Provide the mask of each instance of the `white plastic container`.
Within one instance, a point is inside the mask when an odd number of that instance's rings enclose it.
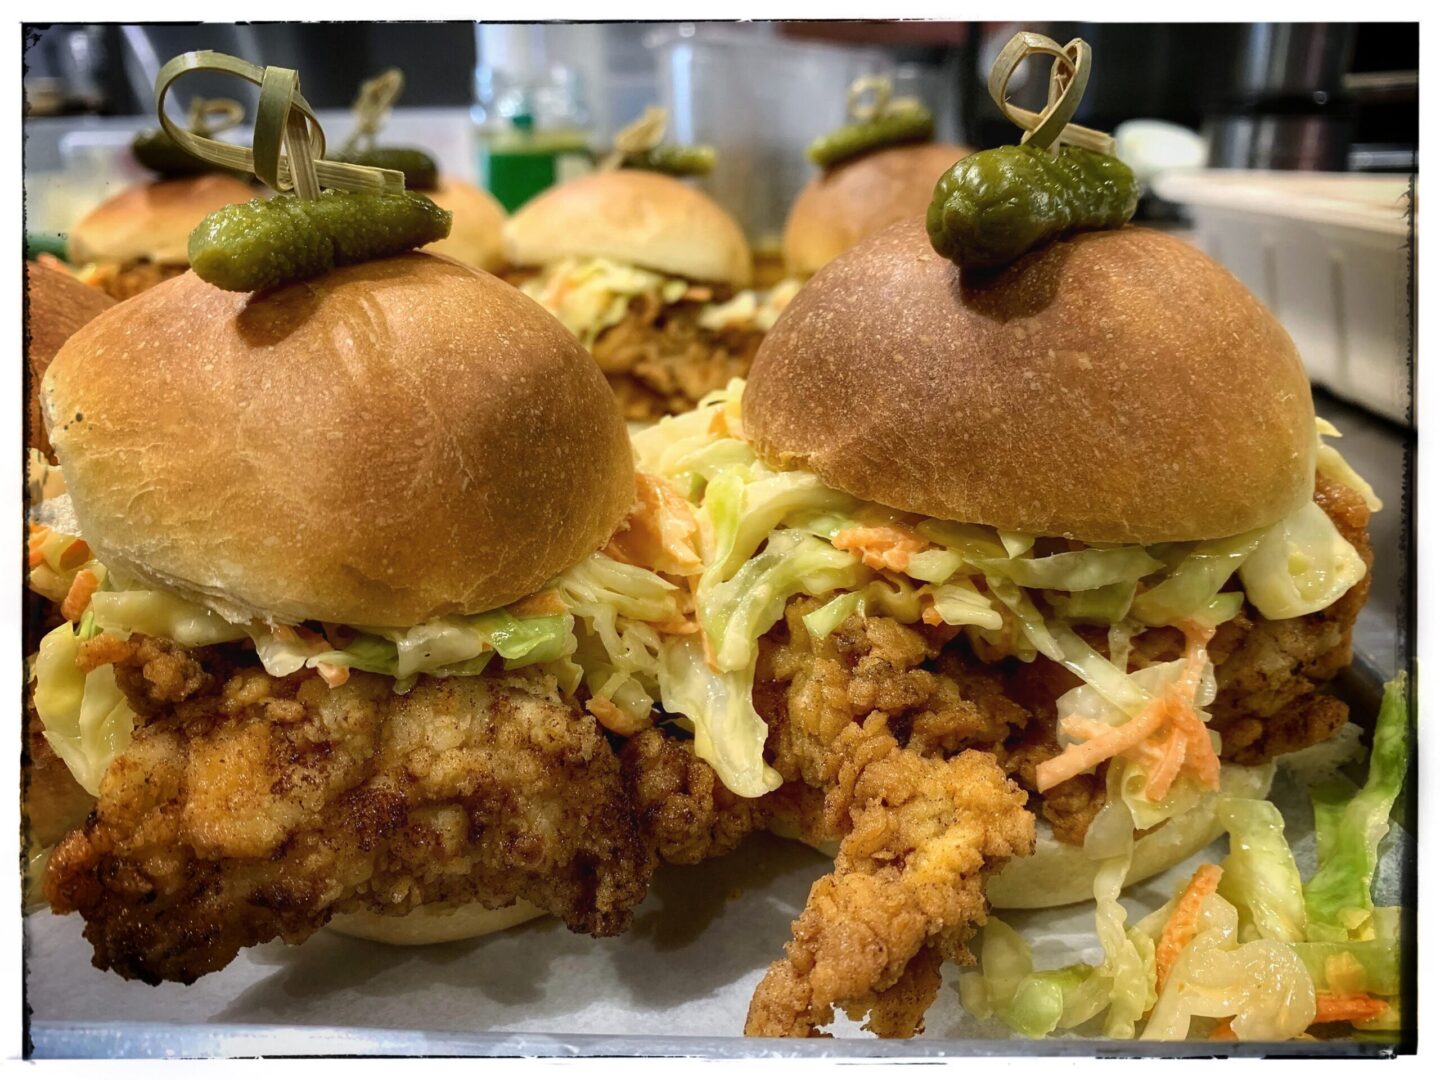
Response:
[[[1230,269],[1267,304],[1291,334],[1314,382],[1397,422],[1409,422],[1409,366],[1414,314],[1410,267],[1410,188],[1408,177],[1233,170],[1200,170],[1157,175],[1151,185],[1161,198],[1184,205],[1195,223],[1195,243]]]

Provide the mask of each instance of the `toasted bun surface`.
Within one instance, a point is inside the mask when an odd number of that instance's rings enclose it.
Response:
[[[115,301],[102,291],[80,282],[69,273],[28,261],[25,265],[27,298],[26,319],[26,350],[30,381],[28,403],[28,443],[48,455],[51,450],[40,405],[40,386],[46,371],[62,344],[77,330],[101,312],[114,305]]]
[[[476,903],[452,907],[441,905],[423,905],[402,916],[390,916],[361,912],[338,915],[327,924],[328,928],[347,936],[393,945],[414,946],[467,940],[486,936],[543,916],[545,912],[524,900],[518,900],[509,906],[497,909],[487,909]]]
[[[514,266],[541,266],[568,257],[602,257],[698,281],[744,286],[750,282],[752,271],[750,250],[740,226],[727,212],[705,194],[676,179],[648,171],[627,169],[593,174],[548,189],[521,208],[505,226],[506,259]]]
[[[577,342],[538,305],[498,279],[433,255],[413,254],[348,267],[258,296],[221,291],[186,273],[108,311],[66,342],[51,367],[43,388],[44,407],[82,531],[106,566],[197,599],[232,619],[321,620],[363,625],[406,626],[446,614],[484,611],[522,597],[599,546],[625,516],[634,498],[633,466],[626,432],[605,379]]]
[[[96,207],[71,228],[68,238],[68,256],[71,263],[110,262],[125,263],[140,260],[176,265],[188,265],[187,245],[190,233],[208,214],[225,206],[254,199],[260,194],[256,188],[232,176],[217,173],[132,185]]]
[[[845,250],[893,223],[925,213],[939,178],[952,164],[973,152],[969,147],[945,143],[920,143],[890,147],[861,157],[814,176],[800,192],[788,215],[783,238],[783,251],[787,272],[798,277],[809,277]]]
[[[503,207],[490,193],[464,181],[442,176],[436,190],[424,193],[442,208],[451,211],[454,216],[449,237],[426,246],[426,251],[447,256],[479,269],[494,272],[504,263],[502,234],[506,217]]]
[[[932,250],[920,219],[893,225],[830,263],[789,305],[760,347],[743,399],[743,424],[759,455],[773,466],[800,466],[850,494],[906,511],[1029,533],[1098,542],[1148,543],[1221,537],[1272,524],[1312,497],[1316,432],[1310,387],[1293,344],[1277,321],[1234,276],[1181,239],[1139,228],[1081,234],[1037,250],[993,275],[964,275]]]

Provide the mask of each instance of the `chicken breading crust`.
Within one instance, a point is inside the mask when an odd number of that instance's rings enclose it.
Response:
[[[782,778],[824,791],[823,829],[842,838],[834,871],[817,881],[793,929],[785,958],[772,965],[753,996],[745,1030],[748,1035],[813,1036],[833,1020],[836,1006],[885,1037],[915,1035],[939,985],[939,959],[970,961],[964,944],[986,917],[985,878],[1007,858],[1033,851],[1035,831],[1024,793],[985,751],[968,750],[946,758],[901,746],[890,726],[892,714],[910,710],[907,726],[983,737],[1001,734],[1016,710],[984,706],[921,671],[908,681],[896,661],[914,660],[928,649],[918,634],[890,621],[853,617],[833,635],[817,642],[799,621],[812,604],[801,603],[787,611],[788,640],[767,639],[760,666],[762,710],[770,726],[770,753]]]
[[[256,667],[232,674],[215,693],[191,695],[150,718],[106,774],[95,813],[53,851],[44,888],[56,913],[81,912],[97,966],[152,983],[170,979],[188,983],[227,964],[241,948],[275,938],[301,942],[337,912],[360,910],[401,915],[422,903],[474,901],[497,908],[522,898],[561,918],[573,929],[603,936],[622,932],[646,891],[653,858],[640,839],[618,759],[593,719],[563,702],[551,681],[513,676],[421,679],[407,695],[396,695],[389,679],[357,673],[335,690],[316,677],[272,678]],[[136,664],[158,662],[141,643],[117,663],[133,684]],[[168,688],[184,665],[163,664],[157,675]]]

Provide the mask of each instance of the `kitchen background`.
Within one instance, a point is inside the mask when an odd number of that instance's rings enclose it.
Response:
[[[1285,322],[1318,386],[1317,407],[1346,433],[1345,452],[1391,508],[1373,524],[1377,553],[1409,552],[1402,504],[1413,437],[1411,358],[1415,326],[1411,267],[1414,177],[1418,170],[1418,27],[1414,24],[1301,24],[697,23],[579,24],[56,25],[25,30],[26,231],[37,248],[61,242],[70,222],[123,185],[145,177],[126,152],[134,131],[154,124],[152,87],[160,64],[177,53],[203,47],[301,70],[304,92],[335,144],[352,128],[349,108],[360,80],[393,66],[405,72],[404,95],[385,128],[384,142],[424,146],[447,172],[483,183],[511,210],[557,179],[588,169],[620,128],[653,103],[669,110],[672,139],[715,145],[718,167],[700,183],[740,219],[759,255],[775,252],[788,207],[813,170],[803,151],[812,138],[844,121],[847,87],[860,75],[882,75],[935,110],[939,138],[984,147],[1016,139],[985,91],[984,78],[998,50],[1018,28],[1037,30],[1063,42],[1080,35],[1094,46],[1094,73],[1076,121],[1117,134],[1118,150],[1146,184],[1139,219],[1182,231],[1239,275]],[[1407,559],[1385,558],[1357,633],[1365,655],[1386,672],[1404,655],[1397,633],[1411,581]],[[1010,83],[1017,102],[1034,108],[1044,100],[1044,68],[1035,62]],[[185,93],[246,98],[243,83],[187,79]]]

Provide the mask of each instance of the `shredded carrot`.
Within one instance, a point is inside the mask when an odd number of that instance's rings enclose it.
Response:
[[[1219,760],[1210,741],[1210,736],[1194,705],[1207,659],[1205,648],[1215,629],[1192,621],[1182,626],[1186,634],[1186,664],[1181,676],[1126,723],[1113,726],[1068,716],[1060,722],[1066,733],[1082,739],[1036,767],[1036,787],[1040,793],[1093,768],[1110,758],[1122,755],[1143,765],[1149,775],[1145,795],[1154,802],[1164,798],[1179,775],[1190,774],[1204,789],[1215,790],[1219,783]]]
[[[714,294],[711,288],[704,286],[690,286],[682,295],[682,300],[704,302],[711,300]]]
[[[1212,1029],[1209,1035],[1210,1040],[1236,1041],[1238,1038],[1232,1024],[1234,1017],[1221,1019]]]
[[[636,473],[637,501],[627,521],[612,537],[603,553],[621,562],[644,567],[664,573],[687,575],[699,570],[703,564],[697,547],[698,524],[689,505],[665,480],[646,473]]]
[[[509,606],[510,613],[517,617],[524,618],[553,615],[562,615],[566,613],[567,608],[558,590],[548,589],[537,593],[532,594]]]
[[[28,566],[33,569],[44,563],[44,547],[51,534],[50,528],[43,524],[31,523],[27,546],[27,552]]]
[[[908,568],[911,556],[925,550],[930,546],[929,542],[907,526],[899,524],[887,524],[875,526],[857,526],[841,530],[830,541],[837,550],[858,552],[863,563],[872,569],[905,572]]]
[[[325,662],[316,663],[315,671],[330,688],[336,688],[345,684],[350,676],[350,668],[346,666],[333,664]]]
[[[586,700],[586,709],[608,730],[618,735],[629,737],[638,733],[649,725],[649,716],[643,717],[638,720],[630,716],[607,697],[599,695]]]
[[[1316,1014],[1313,1023],[1317,1024],[1338,1022],[1371,1020],[1383,1015],[1389,1006],[1384,999],[1366,993],[1338,994],[1320,992],[1316,994]]]
[[[1187,886],[1176,902],[1157,943],[1155,952],[1157,993],[1163,989],[1174,963],[1195,935],[1201,905],[1205,897],[1215,892],[1222,875],[1222,869],[1216,864],[1202,864],[1196,870]]]
[[[99,585],[99,579],[93,571],[87,568],[79,571],[75,576],[65,598],[61,604],[61,613],[64,618],[71,621],[77,621],[82,617]]]
[[[1092,733],[1082,742],[1072,743],[1056,756],[1040,763],[1036,768],[1036,790],[1041,793],[1094,767],[1114,756],[1137,745],[1161,728],[1167,718],[1163,699],[1157,699],[1126,723],[1116,726],[1088,723],[1084,729]],[[1077,730],[1078,716],[1062,720],[1068,732]]]

